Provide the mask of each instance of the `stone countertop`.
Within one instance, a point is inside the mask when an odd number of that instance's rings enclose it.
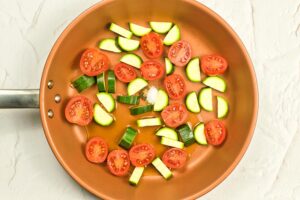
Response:
[[[260,105],[258,122],[253,139],[245,155],[238,166],[228,178],[212,191],[199,199],[210,200],[221,200],[262,199],[273,200],[300,199],[300,161],[299,157],[300,147],[300,82],[300,0],[199,0],[224,18],[239,35],[247,48],[253,60],[258,80],[260,96]],[[10,0],[0,0],[0,89],[23,88],[38,88],[43,66],[50,50],[55,41],[70,21],[83,11],[99,0]],[[97,199],[87,192],[71,179],[57,161],[51,151],[44,136],[38,110],[0,110],[1,132],[0,147],[0,199],[41,199],[45,200],[62,199]]]

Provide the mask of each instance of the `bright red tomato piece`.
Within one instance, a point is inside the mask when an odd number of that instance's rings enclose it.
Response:
[[[228,68],[228,64],[226,60],[226,59],[219,55],[206,55],[201,58],[201,68],[204,73],[211,76],[223,74],[227,69]]]
[[[184,150],[177,148],[172,148],[168,150],[163,154],[163,155],[162,159],[165,165],[169,168],[173,169],[177,169],[182,168],[185,164],[187,160],[187,154]]]
[[[85,153],[88,160],[93,163],[103,163],[105,160],[108,154],[108,145],[102,138],[98,137],[97,137],[90,138],[85,147]]]
[[[186,87],[184,78],[181,75],[177,74],[173,74],[168,76],[164,79],[164,85],[167,92],[170,98],[176,100],[183,98],[186,93]]]
[[[160,37],[157,33],[152,32],[146,35],[141,38],[141,47],[143,52],[145,56],[151,59],[157,58],[161,56],[163,52],[163,43],[161,38]]]
[[[128,65],[124,63],[118,63],[114,68],[114,72],[117,78],[121,81],[125,83],[127,83],[135,79],[137,75],[137,74],[134,68],[129,65]]]
[[[170,127],[176,127],[186,122],[186,121],[188,117],[188,113],[186,107],[181,103],[175,102],[165,108],[161,113],[162,118],[166,125]]]
[[[141,71],[142,76],[147,80],[155,80],[161,78],[163,75],[165,70],[163,66],[157,61],[152,60],[148,60],[143,63],[140,69]]]
[[[127,151],[123,150],[114,150],[110,152],[107,158],[107,162],[108,168],[113,175],[118,176],[124,176],[128,173],[130,166],[130,160]]]
[[[90,48],[91,49],[87,49],[82,55],[80,61],[80,68],[83,73],[88,76],[95,76],[99,74],[100,74],[108,69],[109,61],[108,57],[100,51],[99,50]]]
[[[129,152],[129,155],[132,165],[139,167],[146,166],[151,163],[155,156],[155,151],[153,146],[149,144],[139,144],[132,147]]]
[[[177,66],[182,67],[186,65],[189,61],[191,59],[192,53],[191,45],[186,41],[181,40],[173,44],[169,50],[168,55],[168,57],[171,61],[173,63]]]
[[[76,124],[83,126],[87,125],[92,121],[93,117],[93,110],[92,103],[87,97],[83,96],[76,96],[72,98],[71,98],[67,104],[66,108],[65,109],[65,116],[68,122]]]
[[[205,135],[207,140],[209,144],[216,146],[217,146],[221,145],[224,141],[226,137],[227,132],[225,126],[225,124],[221,121],[216,119],[209,122],[205,125]]]

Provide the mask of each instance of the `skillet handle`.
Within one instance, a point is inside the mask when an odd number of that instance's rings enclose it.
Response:
[[[3,108],[39,108],[39,90],[37,89],[28,89],[26,90],[0,90],[0,109]]]

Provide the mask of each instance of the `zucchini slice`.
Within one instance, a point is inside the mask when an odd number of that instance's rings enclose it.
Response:
[[[160,89],[159,89],[156,101],[154,104],[154,106],[153,110],[156,111],[161,111],[168,105],[169,101],[167,93],[164,90]]]
[[[199,82],[201,81],[201,77],[200,66],[199,58],[192,58],[194,59],[190,60],[186,68],[186,73],[189,80],[193,82]]]
[[[210,88],[205,88],[201,89],[201,90],[199,94],[199,102],[202,108],[206,110],[207,111],[213,111],[212,94],[212,89]]]
[[[174,65],[172,63],[169,58],[165,58],[165,66],[166,74],[169,75],[173,73],[175,69]]]
[[[198,143],[202,145],[206,145],[208,144],[206,138],[204,131],[204,123],[201,123],[197,125],[194,129],[194,135],[195,139]]]
[[[98,99],[100,102],[108,112],[110,112],[114,111],[115,107],[115,101],[112,95],[108,93],[104,92],[101,92],[96,95]]]
[[[119,36],[117,39],[118,44],[121,49],[125,51],[133,51],[138,49],[140,44],[141,43],[137,40],[134,40],[122,37]]]
[[[176,25],[174,25],[170,31],[168,33],[164,39],[163,42],[165,45],[169,46],[176,42],[180,40],[181,36],[179,27]]]
[[[217,96],[217,116],[219,119],[222,118],[226,117],[228,113],[229,109],[228,103],[223,97]]]
[[[130,109],[130,114],[133,115],[137,115],[142,114],[147,112],[151,112],[153,109],[153,105],[148,105],[144,106],[140,106],[132,107]]]
[[[180,126],[176,128],[176,129],[180,136],[185,146],[188,146],[194,143],[195,141],[194,135],[189,125],[188,124],[184,124]]]
[[[106,91],[105,76],[105,72],[102,72],[104,73],[99,74],[96,79],[97,79],[97,83],[98,91],[100,92],[104,92]]]
[[[162,137],[161,140],[161,144],[164,145],[177,148],[183,149],[184,147],[184,143],[180,141],[174,140],[166,137]]]
[[[116,87],[116,78],[113,70],[108,70],[107,74],[108,74],[107,82],[108,84],[108,92],[111,93],[115,93]]]
[[[157,158],[152,161],[152,164],[163,177],[168,180],[169,179],[172,177],[172,173],[168,167],[163,163],[161,159],[157,157]]]
[[[186,100],[187,101],[185,101],[187,109],[191,112],[195,113],[199,113],[201,110],[201,108],[200,108],[196,92],[191,92],[187,95]]]
[[[114,23],[111,23],[109,27],[109,30],[113,32],[126,38],[131,38],[132,36],[132,32],[131,32],[128,30]]]
[[[86,76],[87,75],[83,75],[81,76],[74,81],[72,83],[73,87],[76,88],[76,89],[79,93],[92,86],[96,83],[96,81],[94,77]]]
[[[151,32],[151,28],[147,28],[133,23],[129,23],[129,27],[131,32],[136,36],[140,37],[145,35]]]
[[[125,54],[125,55],[121,57],[120,61],[127,64],[132,66],[138,69],[140,68],[143,61],[140,56],[137,55],[132,53],[128,53],[130,54]]]
[[[166,127],[162,127],[164,128],[160,128],[156,133],[156,136],[159,136],[168,138],[174,140],[178,140],[178,136],[176,131],[173,129]]]
[[[140,103],[139,102],[140,96],[117,96],[117,101],[120,103],[132,105],[136,105]]]
[[[145,127],[154,126],[158,126],[162,125],[161,119],[158,117],[154,117],[156,118],[149,118],[141,119],[137,120],[137,123],[138,127]]]
[[[127,91],[127,92],[129,96],[133,95],[138,92],[145,88],[148,84],[149,83],[145,80],[141,78],[137,78],[133,80],[128,84]]]
[[[119,53],[123,51],[117,46],[117,43],[115,39],[104,39],[99,43],[98,47],[102,50],[108,51],[116,53]]]
[[[161,34],[167,33],[171,28],[173,24],[174,23],[168,22],[149,22],[150,26],[152,29],[154,31]]]
[[[204,84],[209,87],[221,92],[225,92],[226,90],[226,86],[227,88],[225,81],[221,77],[217,76],[210,76],[212,77],[208,77],[203,80],[203,84]]]
[[[138,184],[142,175],[144,171],[145,167],[135,167],[135,168],[131,175],[129,179],[129,183],[132,185],[134,185],[134,186]]]
[[[99,104],[95,104],[94,107],[94,119],[96,123],[102,126],[108,126],[112,124],[114,120],[114,118],[103,109]]]
[[[132,145],[135,138],[138,132],[134,129],[130,127],[127,127],[120,141],[119,142],[119,146],[120,146],[128,150]]]

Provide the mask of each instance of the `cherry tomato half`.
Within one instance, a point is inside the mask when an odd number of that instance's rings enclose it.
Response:
[[[186,122],[188,115],[187,109],[185,108],[184,104],[176,102],[175,102],[165,108],[161,113],[162,118],[166,125],[170,127],[176,127]]]
[[[163,155],[162,159],[165,165],[170,168],[172,169],[176,169],[181,168],[183,167],[187,160],[187,154],[184,150],[177,148],[172,148],[168,150],[163,154]]]
[[[168,57],[171,61],[173,63],[177,66],[182,67],[186,65],[189,61],[191,58],[192,54],[191,45],[186,41],[181,40],[173,44],[169,50],[168,55]]]
[[[108,154],[108,144],[102,138],[98,137],[94,137],[90,139],[89,140],[85,147],[85,152],[87,159],[91,162],[96,163],[100,163],[104,162]]]
[[[118,63],[114,68],[114,72],[117,78],[121,81],[125,83],[127,83],[135,79],[137,75],[137,74],[134,68],[124,63]]]
[[[213,76],[214,75],[218,75],[222,74],[226,71],[228,67],[228,63],[227,63],[226,59],[219,55],[206,55],[201,58],[201,68],[202,70],[205,74]]]
[[[221,145],[224,141],[226,137],[226,130],[225,125],[222,121],[218,120],[213,120],[209,122],[205,125],[205,135],[207,140],[209,144],[216,146]]]
[[[161,56],[163,52],[163,43],[161,38],[160,37],[157,33],[152,32],[146,35],[141,38],[141,47],[143,52],[145,56],[151,59],[157,58]]]
[[[184,78],[181,75],[177,74],[173,74],[168,76],[164,79],[164,85],[167,92],[170,98],[176,100],[183,98],[186,93],[186,87]]]
[[[142,76],[147,80],[155,80],[161,78],[163,76],[164,72],[165,71],[163,66],[157,61],[152,60],[148,60],[143,63],[140,69],[141,71]]]
[[[100,50],[89,48],[91,49],[87,49],[82,55],[80,61],[80,68],[83,73],[88,76],[95,76],[107,70],[108,69],[109,61],[108,57],[106,55],[99,51]]]
[[[129,155],[132,165],[139,167],[145,166],[151,163],[155,156],[155,151],[152,145],[143,143],[145,144],[139,144],[132,147],[129,152]]]
[[[128,153],[124,150],[114,150],[110,152],[107,158],[107,164],[110,171],[113,175],[119,176],[123,176],[127,174],[129,170],[130,166],[130,162]]]

